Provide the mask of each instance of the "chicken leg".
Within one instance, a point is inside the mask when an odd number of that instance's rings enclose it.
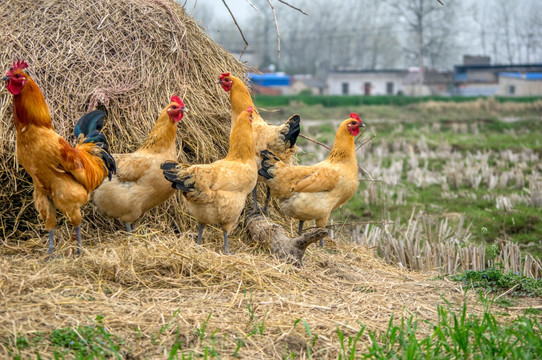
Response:
[[[253,200],[253,208],[252,213],[259,213],[260,209],[259,208],[257,200],[257,186],[255,186],[252,192]]]
[[[82,226],[78,225],[75,230],[76,237],[77,241],[77,249],[75,253],[77,255],[81,253],[82,246],[81,231],[81,227]]]
[[[49,231],[49,237],[48,252],[49,256],[52,256],[54,252],[55,248],[54,241],[54,230],[55,230],[54,228]]]
[[[267,192],[266,196],[265,203],[263,210],[263,212],[266,216],[268,213],[268,208],[270,200],[271,194],[271,190],[268,186],[267,188]]]
[[[201,245],[202,233],[203,233],[204,225],[200,223],[198,225],[198,231],[197,244],[200,245]]]
[[[132,223],[126,222],[125,224],[125,228],[126,232],[132,233],[133,232],[133,228]]]
[[[228,232],[225,230],[223,230],[224,238],[224,244],[225,254],[230,255],[231,255],[230,250],[229,252],[228,236]]]

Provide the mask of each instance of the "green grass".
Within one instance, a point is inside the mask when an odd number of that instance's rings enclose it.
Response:
[[[355,106],[366,105],[375,106],[373,105],[404,106],[428,101],[451,102],[473,102],[482,97],[442,96],[384,96],[380,95],[372,96],[365,96],[353,95],[349,96],[331,95],[309,95],[304,94],[300,95],[289,95],[291,96],[279,95],[275,96],[271,95],[259,95],[255,96],[255,105],[258,107],[281,106],[289,105],[291,102],[302,103],[310,106],[315,105],[322,105],[326,107]],[[541,99],[541,97],[496,97],[497,102],[533,102]]]
[[[39,333],[27,337],[20,335],[15,339],[13,348],[7,344],[7,348],[13,359],[22,359],[20,350],[33,349],[37,359],[41,359],[39,349],[48,346],[52,346],[55,359],[73,358],[78,359],[101,359],[110,358],[123,359],[122,353],[124,349],[124,340],[109,332],[102,322],[103,316],[97,315],[92,325],[54,329],[49,336]]]
[[[401,319],[398,325],[391,318],[386,333],[369,332],[371,343],[367,351],[360,354],[360,358],[383,359],[502,359],[535,359],[542,351],[542,341],[540,341],[540,332],[542,328],[540,320],[533,316],[522,316],[509,323],[500,323],[490,311],[486,310],[482,316],[468,314],[466,303],[460,311],[456,311],[448,307],[437,306],[438,320],[434,322],[425,322],[421,323],[412,317]],[[428,335],[420,335],[420,326],[428,326],[431,331]]]
[[[461,274],[452,277],[453,280],[462,282],[469,287],[483,289],[490,292],[500,292],[509,291],[508,295],[519,296],[542,297],[542,280],[524,276],[518,273],[508,272],[504,272],[498,264],[495,268],[473,271],[475,270],[468,270]]]
[[[541,331],[542,327],[538,316],[540,312],[534,308],[524,314],[506,322],[499,321],[491,310],[492,301],[481,294],[480,298],[484,306],[484,312],[479,315],[473,314],[469,310],[465,301],[458,310],[445,300],[445,306],[437,305],[436,309],[437,315],[436,321],[420,321],[413,316],[396,319],[392,316],[385,331],[371,331],[361,324],[359,332],[344,331],[337,327],[337,341],[339,349],[337,360],[365,359],[490,359],[535,359],[542,351]],[[312,354],[319,350],[318,335],[311,331],[306,321],[299,318],[294,324],[303,323],[308,337],[306,355],[307,359],[312,359]],[[295,354],[285,354],[284,359],[296,358]]]

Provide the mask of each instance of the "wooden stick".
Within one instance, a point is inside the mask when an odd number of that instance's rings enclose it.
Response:
[[[332,149],[331,147],[327,146],[328,145],[322,143],[307,136],[302,134],[299,134],[299,136],[304,138],[321,146],[331,151]]]

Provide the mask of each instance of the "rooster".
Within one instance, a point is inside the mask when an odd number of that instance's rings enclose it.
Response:
[[[24,70],[29,66],[23,61],[15,61],[4,77],[8,91],[13,95],[13,115],[16,132],[16,151],[18,160],[33,179],[34,193],[34,203],[49,233],[49,255],[54,254],[54,232],[57,223],[56,210],[60,210],[68,219],[75,229],[77,241],[77,253],[81,253],[81,238],[80,225],[82,217],[80,208],[88,201],[90,193],[101,184],[105,177],[111,177],[115,170],[115,162],[109,153],[106,138],[100,131],[103,126],[104,112],[100,110],[95,110],[83,116],[76,124],[74,132],[79,141],[76,147],[72,147],[68,142],[54,131],[49,110],[41,91],[32,78]]]
[[[219,82],[225,91],[230,93],[230,99],[232,111],[232,129],[240,113],[249,106],[254,107],[254,119],[252,126],[255,143],[256,154],[258,163],[262,160],[258,157],[261,151],[266,149],[271,151],[285,163],[290,165],[297,150],[296,144],[297,138],[300,133],[300,116],[296,114],[289,118],[286,123],[277,126],[266,123],[255,108],[252,99],[248,90],[242,81],[229,73],[222,73],[219,78]],[[259,210],[257,201],[256,188],[253,189],[254,210],[255,212]],[[267,212],[270,196],[270,191],[268,187],[264,208],[264,212]],[[258,179],[260,182],[264,181],[263,177]]]
[[[342,122],[337,131],[334,145],[326,160],[310,166],[294,166],[286,164],[271,151],[265,150],[261,153],[262,161],[259,175],[265,178],[273,196],[278,197],[280,206],[286,215],[299,220],[299,236],[301,236],[304,221],[315,219],[317,227],[324,228],[328,221],[331,211],[342,205],[352,197],[358,187],[358,173],[354,139],[360,132],[360,127],[365,127],[358,114],[351,113],[350,118]],[[323,247],[323,239],[319,244]]]
[[[200,165],[185,165],[170,161],[163,163],[161,167],[167,180],[172,183],[172,187],[181,191],[187,210],[198,222],[198,232],[197,243],[201,244],[202,233],[205,225],[212,224],[220,224],[223,230],[225,254],[229,254],[228,237],[229,232],[234,228],[244,207],[247,196],[257,183],[257,164],[254,156],[255,148],[252,132],[253,111],[250,107],[240,114],[231,132],[228,152],[226,157],[210,164]]]
[[[132,232],[132,223],[138,219],[147,211],[165,201],[174,194],[174,190],[169,186],[169,182],[165,180],[159,165],[167,160],[176,159],[176,149],[175,145],[177,126],[183,117],[186,110],[183,102],[178,96],[173,95],[168,106],[163,109],[148,137],[141,147],[136,152],[125,154],[113,154],[117,162],[117,173],[110,182],[105,182],[93,192],[92,199],[97,208],[112,217],[117,218],[124,222],[126,231]]]

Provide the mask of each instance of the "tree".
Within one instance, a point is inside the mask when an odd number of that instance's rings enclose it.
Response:
[[[412,65],[416,65],[422,69],[428,65],[433,68],[440,67],[449,67],[454,60],[451,55],[457,54],[457,28],[455,24],[459,7],[458,2],[449,0],[442,4],[434,0],[390,0],[394,13],[397,18],[397,26],[404,30],[403,39],[403,50],[409,58]]]

